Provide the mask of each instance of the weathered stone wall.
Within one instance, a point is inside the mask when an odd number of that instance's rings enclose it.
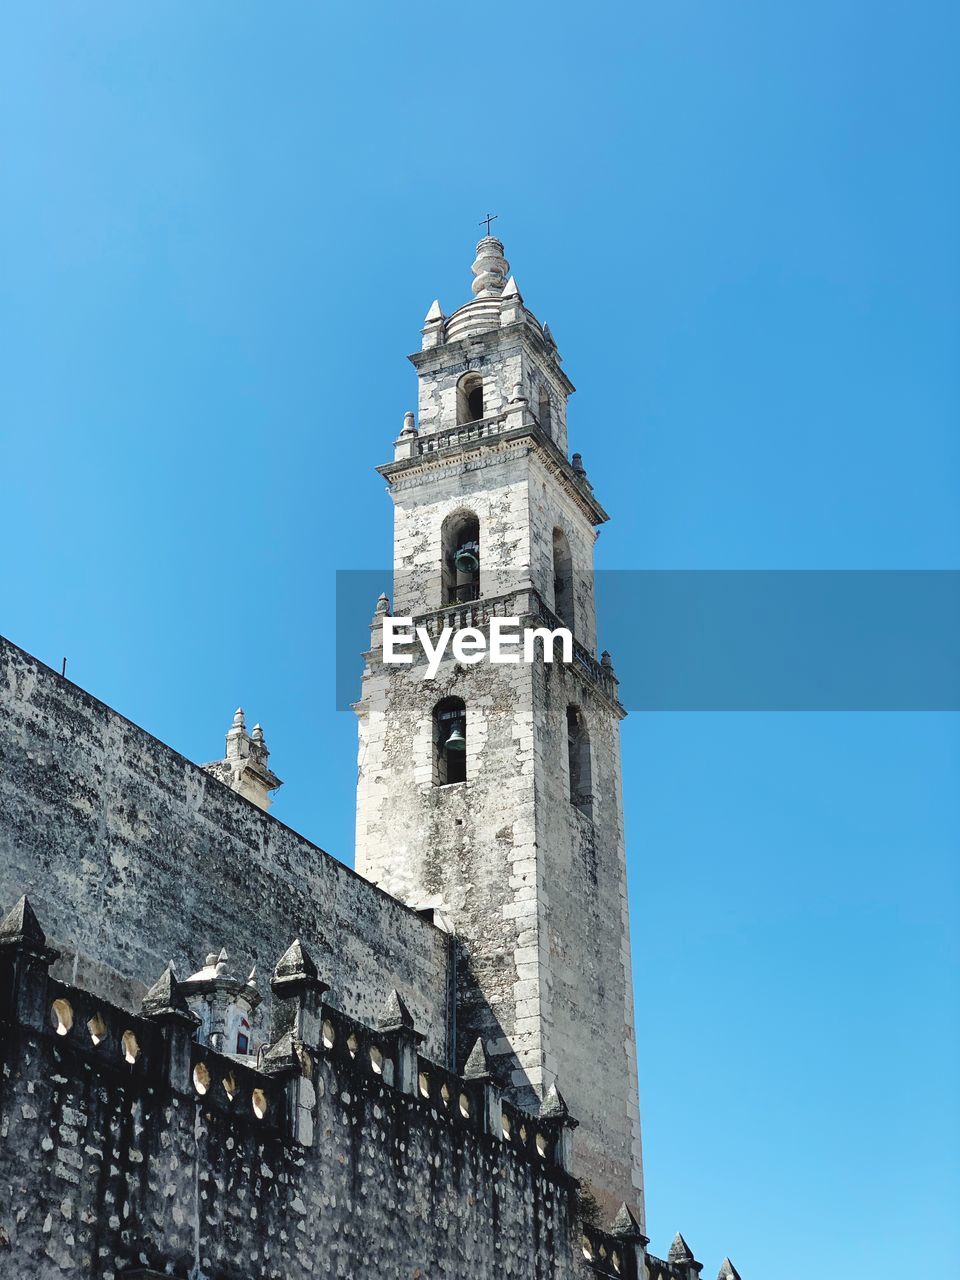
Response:
[[[574,632],[577,639],[593,653],[597,648],[596,607],[594,592],[594,554],[596,532],[579,504],[554,482],[542,460],[533,452],[529,461],[528,489],[529,499],[529,544],[534,586],[546,602],[555,608],[554,586],[553,535],[555,529],[561,530],[568,540],[572,559],[574,598]]]
[[[8,642],[0,639],[0,902],[11,903],[27,892],[63,957],[56,972],[130,1008],[172,958],[182,976],[196,970],[205,953],[227,946],[236,967],[270,964],[295,936],[301,936],[330,975],[330,1001],[352,1016],[373,1022],[389,989],[398,989],[414,1014],[432,1057],[447,1058],[450,992],[449,937],[154,738]]]
[[[533,779],[521,750],[534,734],[530,717],[531,675],[527,666],[462,669],[447,660],[435,681],[424,680],[422,663],[405,679],[394,679],[397,668],[374,667],[367,679],[360,719],[361,765],[358,792],[358,868],[389,892],[421,907],[433,907],[445,920],[454,922],[460,943],[457,1057],[461,1066],[477,1037],[482,1035],[488,1053],[505,1061],[498,1073],[503,1083],[520,1087],[524,1101],[531,1104],[543,1082],[540,1035],[536,1017],[535,978],[516,967],[518,949],[536,944],[527,927],[536,930],[535,827]],[[433,785],[432,711],[438,699],[453,694],[466,700],[467,782],[449,786]],[[532,912],[532,927],[522,918]]]
[[[385,668],[373,650],[365,678],[360,714],[361,762],[358,792],[358,867],[406,902],[433,907],[454,924],[461,941],[458,1058],[460,1066],[478,1034],[497,1066],[498,1078],[527,1106],[556,1080],[580,1124],[574,1165],[608,1213],[625,1199],[642,1215],[642,1177],[617,709],[574,669],[558,664],[461,667],[445,660],[435,680],[424,679],[423,665]],[[438,700],[454,693],[466,702],[467,781],[439,787],[433,781],[432,710]],[[569,705],[580,706],[590,731],[594,805],[590,818],[570,804],[566,714]]]
[[[47,984],[27,1019],[10,1008],[8,984],[0,995],[0,1273],[23,1280],[118,1280],[129,1269],[141,1267],[189,1280],[284,1280],[469,1277],[473,1280],[571,1280],[588,1272],[637,1280],[631,1245],[603,1236],[605,1265],[586,1268],[575,1183],[557,1162],[562,1130],[509,1110],[507,1127],[483,1082],[459,1080],[422,1057],[409,1093],[388,1082],[394,1069],[392,1041],[328,1010],[319,1046],[299,1046],[295,1075],[274,1079],[184,1040],[187,1056],[180,1087],[171,1081],[171,1036],[190,1032],[123,1012],[62,984]],[[294,1136],[288,1101],[303,1083],[309,1084],[311,1120],[306,1146]],[[70,1003],[73,1025],[61,1037],[42,1016],[53,997]],[[103,1018],[104,1035],[94,1045],[85,1025],[94,1009]],[[134,1062],[124,1058],[119,1037],[132,1030],[139,1046]],[[260,1090],[259,1117],[250,1103],[255,1088]],[[0,981],[9,984],[10,968],[0,963]]]
[[[577,1145],[577,1172],[595,1190],[603,1208],[612,1212],[621,1198],[634,1206],[642,1224],[644,1204],[625,851],[622,814],[619,715],[612,703],[573,667],[557,664],[534,667],[535,722],[543,728],[536,736],[537,848],[542,851],[541,965],[549,977],[542,994],[545,1064],[548,1074],[561,1072],[565,1097],[581,1123]],[[567,739],[567,707],[579,707],[589,732],[593,803],[589,816],[571,804]]]

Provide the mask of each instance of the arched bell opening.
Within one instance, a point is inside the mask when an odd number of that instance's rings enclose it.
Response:
[[[585,718],[580,708],[572,705],[567,708],[566,718],[567,722],[569,796],[572,805],[589,818],[593,817],[592,759],[589,733]]]
[[[466,757],[467,735],[466,710],[464,701],[456,697],[447,697],[437,703],[433,712],[434,785],[442,786],[466,781]]]
[[[478,599],[480,594],[480,531],[478,518],[471,512],[458,512],[444,522],[442,537],[442,605],[449,605]]]
[[[574,600],[572,558],[568,539],[561,529],[554,528],[552,541],[553,569],[554,610],[561,621],[572,631],[574,630]]]
[[[552,422],[551,403],[549,394],[545,388],[541,387],[539,392],[538,403],[538,418],[541,429],[547,436],[552,438]]]
[[[482,377],[477,373],[468,373],[461,378],[457,386],[457,425],[463,425],[483,419],[484,415],[484,391]]]

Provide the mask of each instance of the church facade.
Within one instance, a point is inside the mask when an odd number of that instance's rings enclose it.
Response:
[[[0,642],[0,899],[10,908],[0,928],[0,1274],[85,1280],[174,1275],[182,1280],[304,1280],[308,1277],[631,1277],[635,1280],[697,1280],[702,1267],[679,1234],[663,1259],[650,1251],[644,1207],[620,765],[618,687],[610,655],[598,653],[592,570],[596,527],[607,518],[566,435],[567,378],[551,333],[527,308],[494,236],[477,245],[472,300],[448,316],[433,303],[414,357],[420,394],[381,470],[394,503],[394,598],[376,603],[359,699],[356,874],[266,813],[276,787],[263,730],[236,711],[222,759],[197,767],[8,642]],[[489,632],[499,618],[572,634],[572,660],[468,664],[447,653],[431,678],[421,660],[391,665],[383,650],[387,619],[403,618],[435,635],[446,626]],[[739,1280],[726,1258],[719,1280]]]

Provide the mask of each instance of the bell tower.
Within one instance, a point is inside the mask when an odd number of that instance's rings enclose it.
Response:
[[[421,350],[410,357],[419,379],[418,416],[407,413],[390,462],[379,468],[394,502],[394,599],[377,602],[360,698],[356,865],[359,872],[411,906],[428,911],[457,937],[456,1068],[461,1069],[479,1037],[495,1078],[519,1104],[536,1110],[555,1084],[579,1123],[574,1145],[574,1170],[607,1212],[625,1202],[643,1223],[640,1137],[621,787],[619,725],[623,712],[609,655],[598,657],[592,571],[596,527],[607,519],[577,454],[567,457],[567,399],[573,389],[550,331],[527,309],[498,239],[488,235],[477,245],[472,300],[448,316],[435,301],[424,319]],[[433,680],[416,646],[411,666],[383,662],[383,620],[389,610],[436,634],[444,627],[489,629],[496,617],[519,617],[524,625],[568,627],[574,635],[573,662],[459,663],[448,650]]]

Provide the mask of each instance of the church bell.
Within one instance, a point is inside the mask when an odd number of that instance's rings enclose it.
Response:
[[[465,737],[459,724],[455,724],[444,745],[444,750],[450,752],[450,751],[459,753],[465,751]]]
[[[475,574],[479,568],[479,544],[473,540],[462,544],[455,552],[454,563],[458,572],[465,575]]]

